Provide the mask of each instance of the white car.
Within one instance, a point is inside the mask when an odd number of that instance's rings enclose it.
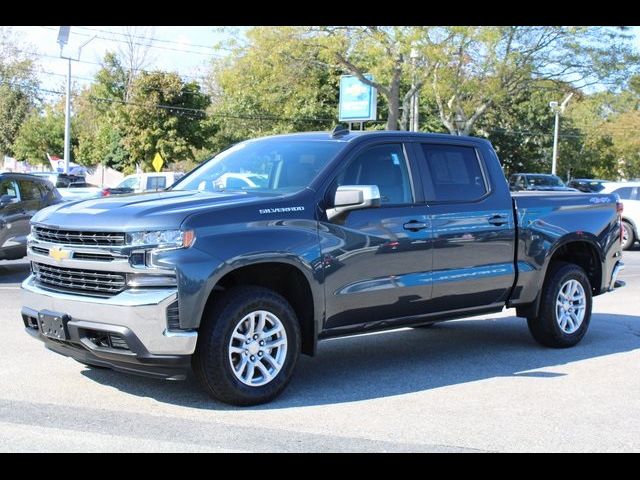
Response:
[[[83,181],[79,182],[73,182],[65,187],[58,187],[58,190],[64,202],[69,201],[82,200],[103,197],[103,189],[94,185],[89,184]]]
[[[598,193],[617,193],[624,205],[622,216],[623,226],[624,230],[623,235],[623,249],[627,250],[631,248],[637,240],[640,240],[640,182],[636,181],[632,182],[609,182],[604,184],[605,188]]]
[[[170,186],[185,174],[178,172],[160,172],[158,173],[146,173],[129,175],[122,180],[116,187],[103,189],[103,195],[106,196],[120,194],[138,193],[145,192],[150,192],[162,190]]]
[[[233,172],[227,172],[217,176],[202,180],[197,187],[198,190],[205,191],[240,190],[262,188],[268,188],[268,179],[267,175],[248,172],[247,173]]]
[[[229,172],[222,175],[215,180],[216,187],[223,189],[238,189],[267,187],[268,179],[266,175],[255,174],[251,173],[239,173]]]

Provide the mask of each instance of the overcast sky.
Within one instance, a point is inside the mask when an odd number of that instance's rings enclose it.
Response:
[[[137,29],[131,33],[144,37],[152,37],[152,48],[148,49],[149,63],[146,69],[158,69],[174,71],[188,79],[202,77],[211,59],[226,54],[225,50],[214,48],[217,43],[229,36],[220,32],[220,27],[206,26],[158,26],[156,27],[128,27]],[[68,47],[64,50],[66,55],[74,56],[78,46],[95,36],[83,49],[79,62],[72,62],[72,74],[74,85],[81,86],[90,82],[106,52],[125,48],[125,26],[72,26]],[[59,58],[60,50],[57,41],[59,26],[20,26],[11,28],[19,35],[25,50],[36,52],[41,68],[41,86],[45,89],[63,91],[67,68],[67,61]],[[632,27],[636,46],[640,51],[640,27]]]

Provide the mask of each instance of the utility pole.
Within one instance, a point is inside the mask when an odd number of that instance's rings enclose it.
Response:
[[[71,92],[71,59],[68,59],[68,67],[66,83],[65,117],[64,142],[65,175],[69,173],[70,152],[71,134],[70,130],[71,120],[71,98],[70,100]]]
[[[550,108],[555,115],[554,139],[553,146],[552,169],[552,174],[556,175],[557,165],[558,142],[559,132],[559,124],[560,114],[564,112],[567,104],[573,95],[571,92],[562,102],[559,106],[558,101],[553,101],[549,103]]]
[[[64,146],[65,173],[68,173],[69,169],[70,147],[70,98],[71,76],[71,60],[68,58],[68,67],[66,83],[65,117]],[[70,26],[60,26],[57,41],[60,46],[60,55],[62,58],[62,52],[68,41],[70,30]]]
[[[68,63],[66,86],[65,115],[65,123],[64,154],[65,168],[64,173],[68,174],[69,172],[71,135],[70,127],[71,129],[71,60],[79,61],[82,48],[85,46],[97,36],[92,37],[78,48],[77,58],[65,57],[62,54],[64,47],[68,42],[71,26],[60,26],[57,41],[60,46],[60,58],[66,59]]]
[[[419,94],[417,90],[413,94],[411,99],[410,110],[410,121],[409,130],[412,131],[417,132],[419,128]],[[413,70],[412,79],[412,89],[415,89],[416,85],[416,78],[417,74],[416,70],[417,66],[416,65],[420,55],[417,49],[412,48],[410,54],[411,61]]]

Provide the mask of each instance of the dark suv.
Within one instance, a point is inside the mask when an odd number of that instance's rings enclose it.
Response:
[[[61,201],[60,195],[52,184],[48,180],[25,174],[9,173],[0,173],[0,259],[16,259],[24,257],[26,253],[27,236],[30,231],[30,219],[38,210]]]
[[[53,184],[57,188],[64,188],[68,187],[72,184],[81,182],[85,182],[85,177],[82,176],[69,174],[52,172],[34,172],[30,174],[46,180],[47,180]]]

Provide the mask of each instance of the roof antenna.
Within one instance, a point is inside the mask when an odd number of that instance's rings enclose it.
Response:
[[[348,125],[343,123],[340,123],[336,125],[331,134],[331,138],[339,138],[350,133],[350,130]]]

